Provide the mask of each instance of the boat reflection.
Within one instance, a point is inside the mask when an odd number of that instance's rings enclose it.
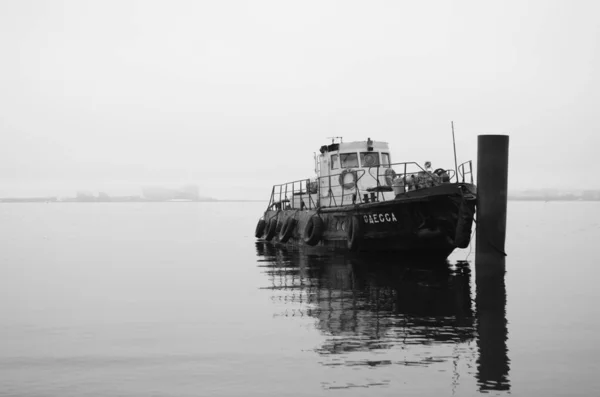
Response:
[[[478,371],[475,375],[480,391],[509,389],[506,347],[506,326],[495,328],[494,324],[506,322],[504,313],[500,319],[493,318],[500,312],[487,311],[489,327],[484,332],[488,342],[478,340],[478,332],[482,331],[477,319],[471,292],[471,270],[468,263],[462,262],[452,265],[445,261],[441,263],[420,263],[413,260],[400,263],[397,257],[375,256],[364,257],[338,253],[310,253],[305,250],[275,246],[271,244],[258,242],[256,246],[260,262],[269,278],[269,286],[263,287],[273,290],[272,298],[283,304],[280,316],[308,316],[315,319],[314,326],[327,337],[317,351],[324,366],[366,366],[395,365],[424,366],[439,365],[445,367],[438,370],[471,372]],[[504,363],[488,362],[500,356]],[[454,373],[453,378],[456,382],[460,375]]]

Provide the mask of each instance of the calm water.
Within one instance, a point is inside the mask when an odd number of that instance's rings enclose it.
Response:
[[[477,295],[474,273],[474,251],[457,250],[446,265],[434,270],[422,263],[402,263],[390,258],[349,257],[339,253],[286,249],[256,242],[252,233],[265,203],[104,203],[0,204],[0,396],[257,396],[476,395],[481,393],[527,396],[592,395],[600,389],[600,269],[597,248],[600,237],[600,203],[509,202],[506,282]]]

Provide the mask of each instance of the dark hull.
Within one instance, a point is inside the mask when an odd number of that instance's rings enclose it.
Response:
[[[295,226],[287,243],[298,245],[312,245],[369,252],[395,252],[410,256],[414,255],[441,258],[446,258],[454,249],[467,247],[470,241],[476,197],[475,186],[470,184],[444,184],[401,194],[391,200],[336,207],[321,208],[310,210],[283,209],[279,210],[267,210],[263,216],[266,222],[265,233],[257,233],[257,237],[268,237],[269,222],[276,226],[276,231],[269,241],[278,242],[289,218],[296,219]],[[309,239],[311,228],[316,223],[313,217],[318,217],[320,226],[316,232],[319,236],[317,243]]]

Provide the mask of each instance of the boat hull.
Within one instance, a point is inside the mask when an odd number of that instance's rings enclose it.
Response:
[[[445,258],[455,249],[467,247],[470,241],[476,198],[475,185],[462,183],[460,184],[445,184],[400,194],[390,200],[334,207],[317,208],[311,210],[285,209],[273,208],[266,211],[263,218],[265,222],[265,232],[261,234],[257,229],[257,237],[274,242],[286,241],[287,244],[302,245],[313,245],[355,251],[396,252],[411,255]],[[293,230],[288,232],[288,239],[281,235],[291,217],[295,221]],[[275,228],[275,233],[267,233],[270,226]],[[318,238],[315,245],[315,232]]]

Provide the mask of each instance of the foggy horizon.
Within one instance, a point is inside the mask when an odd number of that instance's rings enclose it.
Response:
[[[0,394],[17,397],[146,396],[348,397],[365,395],[542,396],[592,395],[597,383],[600,349],[600,315],[596,242],[600,237],[600,155],[600,29],[598,1],[541,0],[492,2],[457,0],[407,1],[310,0],[299,2],[275,0],[1,0],[0,7],[0,286]],[[451,171],[472,160],[460,179]],[[331,145],[336,138],[361,144]]]
[[[593,148],[599,146],[600,122],[593,117],[600,100],[600,26],[596,20],[600,6],[593,2],[517,2],[490,4],[471,2],[400,3],[388,2],[304,2],[300,5],[272,1],[213,3],[187,1],[23,2],[0,3],[0,196],[73,196],[79,189],[112,194],[139,194],[145,185],[174,186],[198,184],[200,195],[223,199],[268,199],[272,185],[313,176],[313,154],[334,135],[349,141],[370,139],[389,142],[393,161],[432,161],[433,167],[454,168],[450,122],[455,122],[458,163],[477,158],[477,134],[506,134],[510,136],[509,191],[546,188],[573,189],[600,189],[600,183],[589,176],[600,163]]]

